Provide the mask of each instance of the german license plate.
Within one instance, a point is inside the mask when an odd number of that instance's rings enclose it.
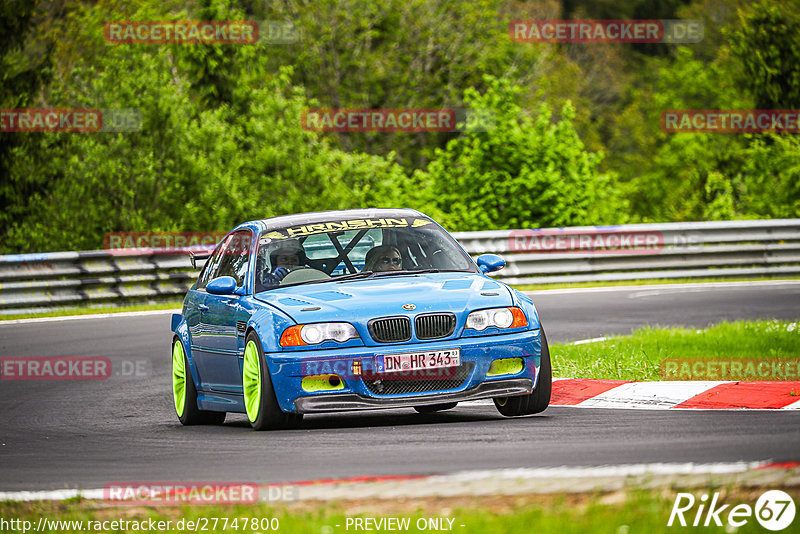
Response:
[[[461,365],[460,352],[459,348],[452,349],[422,352],[390,354],[376,355],[376,372],[381,373],[421,370],[448,367],[455,367]]]

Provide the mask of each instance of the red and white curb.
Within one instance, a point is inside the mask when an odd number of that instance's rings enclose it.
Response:
[[[621,490],[626,488],[691,487],[706,487],[710,485],[735,485],[741,487],[792,487],[800,485],[800,462],[786,462],[759,461],[753,462],[703,463],[665,463],[496,469],[463,471],[446,474],[420,475],[382,475],[284,482],[260,485],[259,502],[319,501],[473,496],[563,493],[578,493]],[[137,502],[109,500],[103,489],[64,489],[52,491],[28,491],[0,492],[0,501],[66,500],[78,497],[110,504],[131,505]]]
[[[550,406],[562,406],[583,408],[642,409],[658,410],[673,409],[708,410],[800,410],[800,381],[743,382],[705,381],[634,381],[590,379],[554,378]],[[494,405],[492,400],[464,402],[463,405]]]
[[[800,410],[800,381],[725,382],[715,381],[661,381],[643,382],[612,380],[580,379],[554,379],[551,400],[551,406],[568,406],[594,408],[675,409],[782,410]]]

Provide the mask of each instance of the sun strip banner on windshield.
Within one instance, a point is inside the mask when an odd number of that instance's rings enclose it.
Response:
[[[417,219],[397,218],[380,218],[378,219],[361,219],[345,220],[298,226],[277,230],[267,233],[264,237],[272,239],[284,239],[300,237],[335,231],[346,231],[379,228],[414,228],[432,224],[430,220],[418,218]]]

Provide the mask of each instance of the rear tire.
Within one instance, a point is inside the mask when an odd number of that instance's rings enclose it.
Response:
[[[197,408],[197,393],[182,343],[183,342],[176,336],[173,342],[173,359],[172,363],[173,379],[173,397],[176,413],[182,425],[218,425],[223,423],[226,416],[225,412],[204,411]]]
[[[456,402],[446,403],[430,405],[418,406],[413,407],[418,413],[423,414],[434,413],[440,411],[448,410],[456,407],[458,403]]]
[[[302,414],[286,413],[281,410],[276,398],[260,341],[257,334],[251,331],[246,338],[242,383],[245,407],[247,416],[253,429],[258,431],[291,428],[297,427],[302,419]]]
[[[537,385],[531,393],[526,395],[494,398],[494,403],[499,413],[507,417],[511,417],[535,414],[544,411],[548,406],[550,401],[552,385],[552,375],[549,348],[543,327],[541,333],[542,340],[541,351],[541,361]]]

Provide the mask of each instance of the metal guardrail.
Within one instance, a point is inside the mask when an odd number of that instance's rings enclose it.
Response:
[[[195,280],[199,271],[192,268],[189,255],[167,255],[151,253],[136,255],[118,255],[103,251],[82,251],[0,256],[0,315],[45,311],[56,308],[67,308],[79,305],[92,305],[113,306],[125,303],[149,303],[179,298]]]
[[[516,230],[460,233],[453,234],[471,255],[489,252],[504,255],[508,266],[498,273],[498,278],[509,284],[533,284],[701,277],[724,278],[750,276],[786,276],[800,274],[800,219],[776,219],[770,220],[644,224],[599,227],[573,227],[560,229]],[[612,236],[639,236],[642,241],[655,241],[653,245],[618,250],[596,249],[589,247],[547,247],[544,241],[577,236],[572,239]]]
[[[800,219],[622,225],[606,227],[577,227],[554,229],[465,232],[453,234],[472,256],[487,253],[502,254],[508,265],[496,274],[497,278],[512,284],[546,284],[551,283],[705,277],[724,278],[748,276],[784,276],[800,274]],[[188,255],[165,255],[152,251],[135,255],[122,255],[104,251],[84,251],[0,256],[0,315],[41,311],[85,305],[113,306],[121,303],[150,302],[180,298],[199,273],[192,266]]]

